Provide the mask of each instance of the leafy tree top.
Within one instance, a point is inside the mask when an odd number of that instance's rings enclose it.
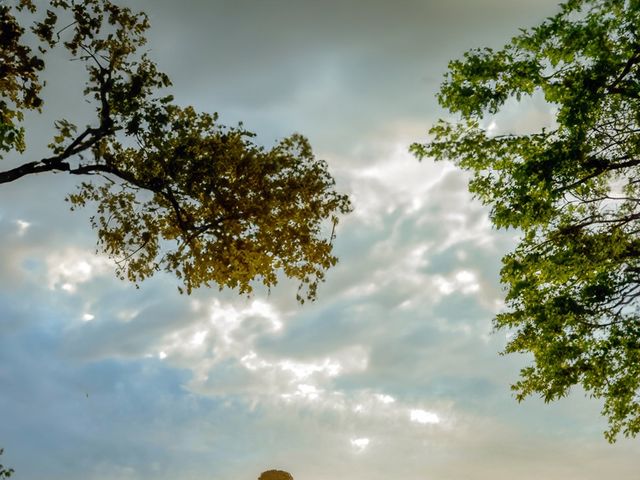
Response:
[[[198,113],[193,108],[177,106],[170,95],[160,96],[157,91],[170,85],[169,77],[160,72],[144,50],[149,23],[147,16],[105,0],[50,0],[46,8],[30,0],[22,0],[0,5],[0,152],[17,152],[27,156],[23,123],[25,110],[41,110],[46,101],[41,96],[47,56],[53,49],[63,49],[86,66],[87,80],[83,96],[95,106],[96,122],[81,128],[63,117],[54,124],[57,132],[49,146],[51,155],[0,172],[0,183],[12,182],[29,175],[50,172],[64,172],[86,178],[68,198],[73,208],[97,203],[97,213],[92,218],[100,249],[116,260],[118,276],[137,282],[160,270],[173,271],[181,280],[187,293],[203,285],[236,288],[242,293],[251,292],[254,279],[269,287],[276,284],[279,271],[301,282],[298,300],[313,299],[324,272],[338,261],[332,254],[332,242],[339,215],[350,211],[349,198],[336,192],[325,162],[315,158],[307,139],[295,133],[268,150],[252,142],[254,134],[241,127],[219,126],[216,114]],[[24,26],[31,17],[31,33],[37,40],[37,52],[29,46]]]
[[[507,311],[496,316],[495,327],[514,331],[505,351],[531,353],[535,363],[521,371],[521,379],[513,387],[519,401],[534,393],[550,402],[566,395],[573,385],[580,385],[592,396],[604,399],[603,414],[610,420],[606,437],[613,442],[619,433],[634,437],[640,430],[640,206],[640,2],[633,0],[568,0],[558,13],[531,30],[524,30],[502,49],[474,49],[451,63],[438,97],[441,105],[459,117],[455,122],[440,121],[430,130],[432,141],[411,146],[417,156],[451,161],[471,172],[470,191],[491,208],[491,219],[497,228],[517,228],[523,233],[516,250],[504,257],[501,278],[507,289]],[[529,134],[508,133],[496,136],[482,127],[508,103],[536,94],[542,95],[555,114],[555,125]]]
[[[291,474],[285,471],[279,470],[269,470],[262,473],[258,479],[259,480],[294,480]]]

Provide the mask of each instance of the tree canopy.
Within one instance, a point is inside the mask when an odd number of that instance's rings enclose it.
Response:
[[[11,468],[6,467],[1,464],[0,465],[0,479],[7,479],[12,476],[12,475],[15,471]],[[0,455],[2,455],[4,451],[4,449],[0,448]]]
[[[294,480],[291,474],[285,471],[279,470],[267,470],[269,471],[262,472],[258,480]]]
[[[99,248],[116,261],[118,276],[138,282],[163,269],[175,273],[181,280],[187,293],[202,285],[236,288],[242,293],[251,292],[254,279],[269,287],[276,284],[279,271],[301,283],[297,299],[313,298],[326,270],[338,261],[332,253],[332,242],[339,215],[351,211],[348,198],[334,190],[335,183],[324,161],[316,159],[307,140],[297,133],[267,149],[253,142],[254,135],[241,125],[229,128],[219,124],[217,114],[199,113],[193,108],[176,105],[172,96],[157,93],[172,84],[144,51],[149,23],[146,15],[104,0],[50,0],[46,8],[31,0],[18,0],[0,5],[0,155],[7,152],[22,159],[29,155],[25,142],[24,112],[31,110],[40,111],[46,106],[42,88],[47,56],[55,49],[65,49],[71,59],[85,64],[87,75],[86,89],[77,93],[95,106],[95,123],[80,128],[66,117],[55,122],[56,134],[49,145],[50,153],[44,158],[33,158],[0,173],[0,183],[13,182],[25,176],[47,172],[64,172],[86,178],[67,198],[73,209],[91,203],[97,206],[91,223],[97,231]]]
[[[506,288],[507,310],[494,318],[495,327],[513,332],[505,351],[533,354],[533,363],[522,370],[520,380],[512,386],[519,401],[534,393],[549,402],[567,395],[572,386],[581,385],[591,396],[605,400],[602,413],[609,419],[608,440],[613,442],[618,435],[635,436],[640,430],[640,103],[640,3],[634,0],[568,0],[556,14],[531,30],[523,30],[500,50],[485,48],[468,51],[462,59],[451,61],[438,97],[440,104],[458,117],[449,121],[441,120],[430,129],[431,142],[411,146],[417,157],[450,160],[471,173],[470,191],[491,208],[491,218],[495,227],[520,229],[521,235],[515,250],[504,257],[501,278]],[[495,135],[489,123],[507,106],[531,96],[543,97],[555,117],[549,126],[524,134],[507,129]]]

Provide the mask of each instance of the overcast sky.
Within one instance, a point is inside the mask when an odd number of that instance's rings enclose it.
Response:
[[[95,237],[86,220],[92,211],[70,213],[63,200],[75,181],[59,174],[25,179],[0,187],[0,447],[6,448],[0,462],[16,469],[16,480],[52,480],[253,480],[270,467],[290,471],[296,480],[419,480],[500,480],[636,478],[640,447],[635,439],[608,445],[601,434],[607,425],[599,415],[601,404],[578,391],[551,406],[534,398],[517,405],[509,388],[530,358],[498,355],[505,343],[505,332],[492,333],[491,318],[501,308],[500,259],[514,244],[517,233],[492,230],[485,210],[466,193],[466,176],[450,165],[416,160],[406,153],[411,142],[426,140],[426,131],[443,113],[434,98],[448,61],[472,47],[502,45],[522,27],[534,25],[557,10],[557,0],[233,0],[143,0],[128,3],[147,12],[153,22],[148,41],[152,56],[172,78],[177,102],[220,113],[222,123],[244,122],[267,145],[295,131],[308,136],[318,157],[326,159],[341,191],[350,194],[356,210],[340,223],[335,247],[341,263],[330,271],[315,304],[297,305],[295,283],[284,280],[268,295],[260,289],[248,299],[232,291],[198,290],[191,297],[179,295],[175,278],[161,274],[136,288],[115,278],[112,264],[95,253]],[[54,63],[47,92],[50,97],[43,119],[30,119],[30,141],[36,157],[52,117],[83,115],[80,72],[76,64]],[[511,109],[496,129],[528,128],[551,120],[548,107],[532,103]]]

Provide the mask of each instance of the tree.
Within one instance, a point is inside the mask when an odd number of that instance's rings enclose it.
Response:
[[[13,475],[14,471],[14,470],[10,468],[4,467],[1,463],[0,466],[0,479],[7,479]],[[0,455],[2,455],[4,451],[4,449],[0,448]]]
[[[268,150],[251,142],[254,134],[241,127],[219,126],[216,114],[198,113],[194,108],[177,106],[170,95],[158,96],[158,90],[170,86],[170,79],[159,71],[143,49],[149,24],[147,16],[104,0],[51,0],[46,11],[31,0],[17,0],[0,6],[0,154],[7,151],[26,156],[24,112],[43,109],[42,89],[45,60],[53,49],[65,49],[72,60],[84,62],[88,76],[83,96],[95,105],[96,123],[80,129],[68,119],[57,120],[49,155],[0,172],[0,183],[12,182],[29,175],[58,171],[87,178],[67,199],[73,209],[94,202],[97,206],[91,223],[97,231],[99,248],[116,261],[118,276],[138,282],[162,269],[177,274],[188,293],[201,285],[236,288],[242,293],[251,292],[254,279],[269,287],[276,284],[278,271],[301,282],[297,299],[315,298],[317,285],[337,259],[332,254],[332,242],[339,214],[350,212],[349,198],[336,192],[325,162],[315,158],[307,139],[295,133]],[[30,22],[30,33],[22,27]]]
[[[432,141],[410,147],[418,157],[450,160],[471,173],[470,192],[491,208],[490,217],[497,228],[518,228],[522,234],[515,250],[504,257],[500,280],[505,284],[508,310],[494,318],[495,328],[512,330],[513,335],[504,352],[532,353],[534,362],[522,370],[520,380],[512,386],[518,401],[537,393],[547,402],[567,395],[572,386],[581,385],[591,396],[605,400],[602,412],[610,421],[605,437],[613,443],[618,435],[635,436],[640,430],[640,101],[640,2],[625,0],[570,0],[561,6],[560,12],[533,29],[523,31],[500,50],[474,49],[451,63],[438,97],[440,104],[460,119],[452,123],[441,120],[430,129]],[[534,95],[542,96],[555,113],[555,125],[527,134],[493,135],[485,126],[509,103]]]
[[[262,473],[258,479],[259,480],[294,480],[291,474],[285,471],[279,470],[270,470]]]

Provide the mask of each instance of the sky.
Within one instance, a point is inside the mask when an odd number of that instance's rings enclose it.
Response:
[[[221,122],[232,125],[242,121],[267,146],[296,131],[308,137],[318,158],[325,159],[340,191],[350,195],[355,211],[341,219],[334,248],[341,261],[329,272],[315,303],[297,304],[295,282],[284,279],[268,293],[259,288],[249,297],[227,290],[199,289],[190,296],[178,294],[176,278],[162,273],[136,287],[116,279],[112,262],[95,252],[96,238],[87,221],[92,211],[71,212],[64,200],[77,179],[58,174],[21,179],[0,189],[0,446],[6,448],[0,462],[16,469],[16,480],[85,480],[251,480],[267,469],[289,470],[296,480],[383,480],[499,480],[636,478],[640,446],[637,440],[604,441],[606,422],[600,415],[601,402],[576,389],[567,398],[549,405],[534,397],[518,404],[509,388],[530,357],[500,355],[509,332],[493,332],[491,319],[503,306],[503,290],[498,281],[500,258],[516,244],[518,232],[493,230],[486,209],[466,192],[467,175],[449,164],[415,160],[408,152],[410,143],[427,141],[427,131],[438,118],[449,118],[434,100],[448,61],[475,47],[503,45],[522,27],[533,26],[557,10],[557,0],[341,0],[183,0],[136,0],[127,3],[150,16],[149,53],[172,79],[176,102],[219,114]],[[43,155],[53,118],[82,119],[89,114],[81,96],[82,68],[59,57],[50,67],[43,116],[28,116],[30,155]],[[535,100],[509,106],[493,127],[498,131],[525,131],[553,121],[550,106]]]

